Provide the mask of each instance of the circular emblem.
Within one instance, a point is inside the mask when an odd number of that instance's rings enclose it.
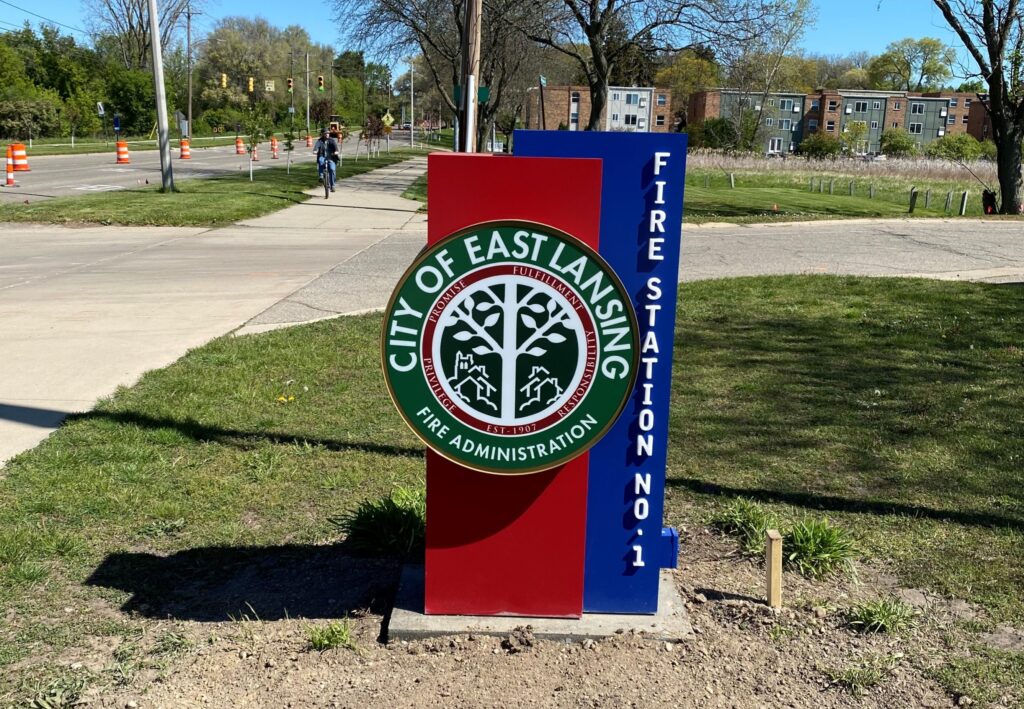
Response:
[[[385,311],[382,348],[384,375],[394,403],[414,432],[437,453],[464,466],[488,473],[521,474],[550,469],[579,455],[599,440],[620,414],[634,385],[638,353],[638,328],[632,304],[619,279],[599,255],[574,237],[549,227],[525,222],[490,222],[448,236],[421,254],[400,280]]]

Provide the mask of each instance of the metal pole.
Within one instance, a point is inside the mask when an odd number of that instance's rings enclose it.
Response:
[[[156,0],[149,0],[150,37],[152,54],[154,85],[156,97],[158,136],[162,178],[162,188],[165,192],[174,190],[168,130],[168,121],[159,28],[159,24]]]
[[[290,92],[290,105],[291,109],[290,114],[290,132],[294,138],[294,77],[293,65],[294,63],[294,51],[290,51],[289,54],[290,61],[289,72],[289,78],[292,82],[292,88]],[[290,168],[290,150],[289,152],[289,170]]]
[[[413,61],[417,58],[414,56],[409,59],[409,147],[413,148],[413,136],[416,135],[416,70],[413,66]]]
[[[476,144],[477,80],[479,75],[481,35],[482,0],[469,0],[466,5],[466,17],[464,25],[465,37],[463,96],[463,108],[465,117],[463,123],[462,152],[475,152]]]
[[[309,55],[307,51],[305,54],[305,78],[306,100],[306,135],[310,136],[310,106],[309,83]]]

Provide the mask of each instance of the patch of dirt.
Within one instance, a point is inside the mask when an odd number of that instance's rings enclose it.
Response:
[[[956,609],[933,602],[919,630],[901,637],[853,633],[844,626],[841,610],[857,601],[897,591],[889,574],[861,566],[859,584],[844,578],[816,583],[788,573],[784,579],[785,608],[777,614],[763,605],[763,570],[759,564],[736,556],[733,542],[701,530],[684,534],[680,568],[674,577],[686,603],[696,635],[680,643],[657,642],[641,634],[621,633],[604,640],[567,643],[535,639],[527,624],[502,637],[468,635],[411,642],[379,642],[385,610],[369,599],[379,597],[381,583],[395,581],[393,566],[337,558],[338,551],[300,554],[304,569],[271,570],[264,560],[188,588],[182,597],[160,598],[153,609],[191,641],[187,649],[167,660],[161,673],[141,673],[122,687],[94,687],[87,696],[95,707],[186,707],[202,706],[291,707],[459,706],[473,707],[542,706],[652,706],[754,708],[763,707],[949,707],[957,703],[924,673],[950,651],[939,637],[956,617]],[[287,596],[296,594],[296,584],[311,584],[318,595],[333,586],[334,595],[348,608],[356,650],[312,651],[306,638],[309,625],[319,622],[272,609],[288,599],[276,597],[273,584],[291,573]],[[885,679],[858,697],[833,684],[825,671],[872,663],[892,667]],[[252,582],[260,592],[261,619],[211,623],[211,606],[234,605],[247,594]],[[202,601],[198,596],[210,592],[221,602]],[[353,612],[356,598],[367,606],[361,614]],[[192,609],[171,619],[185,605]]]
[[[994,649],[1004,651],[1024,653],[1024,631],[1009,625],[999,625],[995,631],[986,635],[981,638],[981,642]]]

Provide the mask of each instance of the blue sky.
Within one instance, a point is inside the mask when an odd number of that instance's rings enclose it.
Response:
[[[818,14],[818,22],[803,41],[803,48],[808,52],[822,54],[844,54],[856,51],[881,52],[889,42],[906,37],[933,36],[960,47],[931,0],[814,0]],[[263,16],[276,25],[298,24],[306,28],[314,40],[327,44],[339,44],[337,24],[331,19],[329,6],[321,0],[308,0],[294,4],[274,0],[207,0],[207,14],[196,18],[196,29],[200,34],[211,27],[217,18],[234,15]],[[85,19],[81,0],[7,0],[15,5],[73,26],[85,27]],[[27,18],[35,23],[38,19],[0,2],[0,24],[0,28],[8,29],[11,23],[19,25]]]

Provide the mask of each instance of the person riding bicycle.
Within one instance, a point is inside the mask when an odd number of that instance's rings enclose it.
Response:
[[[321,180],[325,180],[325,166],[327,174],[326,179],[329,180],[330,191],[334,192],[336,177],[336,166],[339,160],[339,147],[337,141],[329,135],[329,131],[325,127],[321,132],[321,136],[313,148],[317,158],[318,168],[318,174]]]

